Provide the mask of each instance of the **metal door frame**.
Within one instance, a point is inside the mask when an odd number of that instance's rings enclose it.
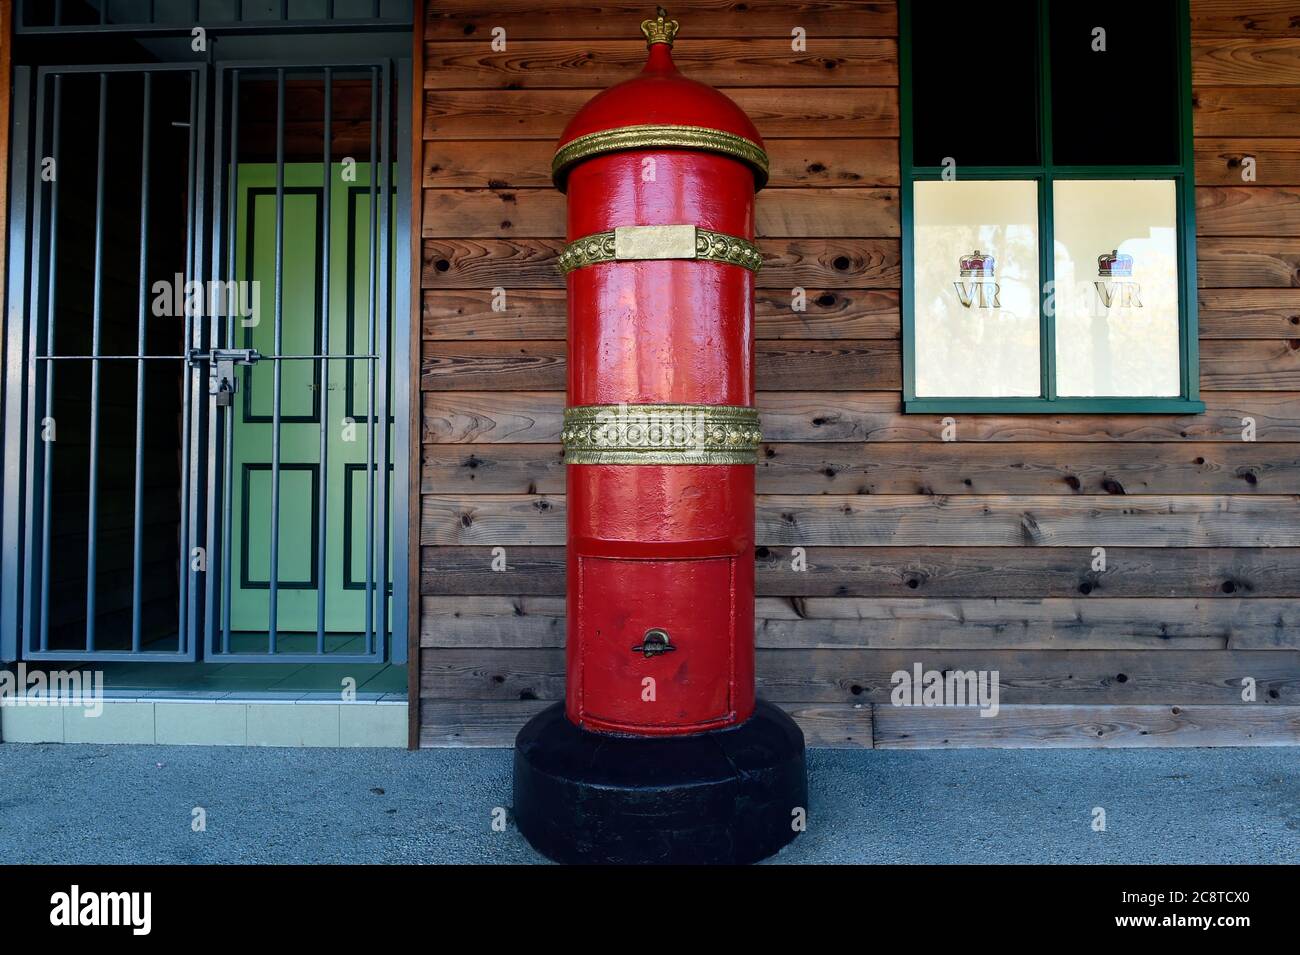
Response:
[[[409,449],[411,313],[410,189],[411,119],[406,97],[414,95],[410,59],[379,60],[230,61],[214,63],[87,64],[15,68],[12,111],[10,217],[3,395],[3,492],[0,513],[0,660],[187,662],[202,659],[226,662],[343,663],[407,662],[409,528],[404,504],[411,474]],[[391,442],[388,427],[378,428],[378,472],[386,460],[392,469],[392,494],[386,481],[376,481],[379,513],[389,515],[383,533],[377,535],[374,613],[367,615],[367,653],[223,653],[217,642],[222,541],[216,536],[225,492],[220,480],[226,450],[219,409],[208,396],[203,356],[224,339],[218,316],[186,316],[187,357],[187,364],[183,402],[181,562],[177,651],[94,650],[92,637],[83,651],[42,650],[39,644],[42,528],[34,489],[45,481],[44,458],[37,435],[36,406],[45,381],[37,349],[45,333],[41,314],[45,296],[31,284],[46,277],[42,270],[50,239],[39,157],[43,149],[46,77],[59,74],[189,72],[194,75],[189,174],[193,185],[188,205],[187,280],[221,279],[223,226],[228,206],[223,203],[223,95],[227,71],[276,69],[290,71],[369,68],[382,62],[385,81],[380,192],[391,192],[394,201],[381,204],[381,262],[392,262],[392,287],[377,297],[384,314],[377,322],[376,352],[384,376],[376,394],[375,418],[393,421]],[[207,572],[194,571],[191,548],[199,541],[205,542]],[[217,81],[216,113],[208,111],[210,71]],[[211,193],[211,257],[205,261],[208,206]],[[392,576],[392,613],[388,613],[386,578]],[[206,141],[210,126],[214,135],[210,161]],[[382,268],[380,282],[389,285],[390,268]]]

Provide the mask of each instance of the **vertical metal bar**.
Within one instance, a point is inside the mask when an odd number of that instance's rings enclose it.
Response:
[[[381,130],[380,189],[382,198],[380,208],[380,311],[378,325],[378,348],[369,354],[381,356],[370,360],[373,365],[378,362],[379,396],[373,411],[374,425],[379,445],[376,461],[378,492],[375,511],[379,527],[373,543],[378,552],[376,559],[378,567],[376,585],[378,593],[375,631],[377,644],[368,648],[370,654],[382,649],[387,633],[388,604],[389,554],[389,400],[391,385],[389,374],[389,332],[391,316],[391,213],[393,202],[391,175],[391,111],[392,89],[391,64],[386,61],[382,73],[383,81]]]
[[[206,148],[206,69],[197,68],[191,72],[191,113],[190,118],[192,173],[194,184],[194,224],[191,230],[192,266],[191,271],[195,279],[201,282],[204,270],[203,254],[207,201],[203,160]],[[211,409],[206,397],[206,387],[201,370],[196,368],[191,371],[190,405],[195,408],[192,428],[187,441],[191,447],[189,465],[185,477],[190,504],[184,516],[190,523],[189,541],[193,542],[203,540],[202,511],[203,488],[200,480],[203,455],[200,408]],[[177,652],[193,655],[197,638],[201,593],[198,581],[193,580],[188,590],[188,628],[179,634]],[[203,349],[205,342],[202,318],[206,305],[187,326],[193,334],[192,348]],[[197,573],[187,551],[186,566],[191,574]],[[201,294],[200,301],[206,303],[208,298]]]
[[[234,413],[233,408],[225,414],[224,429],[222,535],[222,653],[230,653],[232,575],[233,561],[231,552],[233,501],[233,427]],[[231,72],[231,126],[230,171],[226,276],[228,281],[235,282],[237,274],[237,238],[240,226],[238,181],[239,171],[239,127],[240,71],[236,69]],[[226,347],[234,347],[234,317],[228,313],[226,320]],[[245,388],[251,386],[251,370],[244,374]],[[245,276],[245,280],[251,284],[251,276]]]
[[[373,358],[366,358],[367,378],[367,439],[366,524],[365,545],[366,569],[365,610],[366,614],[365,633],[366,653],[372,653],[374,644],[374,554],[375,438],[375,370]],[[377,237],[378,221],[377,196],[377,157],[378,69],[371,66],[370,150],[369,159],[369,262],[367,356],[375,355],[376,334],[377,280]]]
[[[51,156],[53,163],[54,176],[50,183],[50,224],[47,269],[45,350],[47,354],[56,354],[56,311],[59,190],[58,166],[60,162],[62,75],[55,73],[53,81]],[[40,650],[49,650],[49,599],[52,479],[54,442],[42,440],[44,465],[42,478],[43,482],[40,623]],[[55,362],[45,362],[44,418],[52,418],[54,392]]]
[[[391,529],[393,561],[389,651],[387,660],[395,664],[406,664],[408,655],[409,600],[408,577],[412,565],[410,532],[418,523],[418,509],[413,518],[408,512],[419,496],[410,492],[410,449],[418,446],[418,423],[410,413],[412,387],[418,382],[418,374],[410,370],[412,356],[410,337],[412,322],[411,214],[419,205],[412,198],[411,163],[405,160],[412,155],[413,69],[411,59],[398,60],[396,91],[397,140],[394,167],[395,180],[394,283],[392,334],[387,359],[393,384],[392,415],[394,422],[393,469],[389,524]]]
[[[272,511],[269,568],[269,614],[268,653],[273,655],[277,652],[280,501],[282,362],[277,356],[273,366],[272,479]],[[274,353],[278,356],[282,355],[283,305],[284,150],[285,102],[285,69],[277,68],[276,172],[275,246]]]
[[[98,133],[96,163],[96,184],[93,280],[89,456],[87,546],[86,651],[95,651],[97,600],[97,567],[99,444],[100,344],[101,340],[104,225],[106,147],[107,141],[107,100],[108,78],[106,73],[100,72],[99,77]]]
[[[146,305],[148,288],[150,151],[151,145],[152,73],[143,72],[141,169],[140,188],[140,256],[139,260],[137,349],[140,356],[136,363],[137,379],[135,434],[135,465],[133,527],[132,647],[133,652],[140,652],[142,647],[143,520],[144,458],[144,414],[146,383],[145,375],[146,363],[143,357],[146,353]]]
[[[34,203],[32,241],[32,293],[30,297],[27,342],[27,357],[26,445],[24,457],[28,492],[33,499],[33,505],[25,516],[25,552],[23,566],[23,609],[22,629],[24,650],[36,649],[32,642],[40,631],[41,604],[39,596],[44,538],[43,519],[38,519],[34,501],[39,483],[43,488],[48,447],[43,439],[43,428],[37,414],[38,396],[45,396],[45,376],[53,362],[39,362],[35,356],[50,352],[43,320],[46,291],[42,284],[49,267],[47,243],[53,220],[47,217],[43,177],[47,132],[48,78],[43,71],[36,69],[36,93],[35,124],[36,140],[31,182]]]
[[[22,508],[30,484],[24,481],[23,391],[33,371],[26,362],[25,321],[31,293],[28,276],[28,251],[38,243],[41,219],[38,211],[33,217],[30,238],[28,230],[28,213],[34,201],[29,178],[29,148],[31,133],[32,69],[21,66],[14,69],[11,170],[9,195],[7,311],[3,352],[4,386],[3,425],[4,440],[3,495],[3,527],[0,538],[7,545],[0,549],[0,612],[0,663],[17,660],[21,615],[25,608],[19,583],[25,558],[19,542],[22,536]]]
[[[327,567],[326,559],[328,520],[328,486],[329,360],[326,356],[319,363],[319,391],[320,411],[318,490],[317,579],[317,654],[325,654]],[[323,146],[323,168],[322,289],[321,293],[322,331],[320,355],[330,355],[330,276],[332,225],[331,204],[333,178],[332,173],[332,68],[326,67],[324,71]]]
[[[220,428],[226,416],[214,402],[208,402],[208,452],[206,456],[206,515],[207,569],[204,580],[204,615],[205,653],[211,654],[216,649],[215,640],[219,624],[218,619],[221,547],[218,537],[221,528],[220,495],[220,462],[224,451]],[[228,316],[233,305],[230,295],[237,294],[233,286],[222,284],[222,231],[225,212],[223,187],[226,173],[224,150],[225,121],[224,74],[219,68],[216,74],[215,105],[213,112],[212,176],[214,189],[209,272],[214,289],[224,289],[224,293],[213,294],[217,299],[211,317],[210,342],[215,347],[227,347],[221,338],[222,318]]]
[[[197,391],[199,369],[187,365],[183,372],[182,423],[182,445],[180,513],[178,620],[178,648],[184,646],[190,627],[190,551],[191,529],[189,517],[192,491],[190,476],[192,460],[191,437],[193,425],[193,406]],[[198,121],[197,98],[198,90],[197,75],[189,74],[189,105],[187,139],[186,230],[184,281],[186,285],[195,278],[194,241],[198,199],[196,193],[196,128]],[[193,348],[192,315],[182,314],[185,349]]]

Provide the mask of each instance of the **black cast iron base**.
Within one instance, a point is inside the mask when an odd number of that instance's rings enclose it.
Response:
[[[769,856],[794,839],[808,804],[803,734],[793,720],[780,708],[759,700],[754,716],[738,726],[684,737],[636,737],[599,734],[579,729],[565,717],[562,703],[548,708],[532,719],[517,736],[514,766],[514,815],[520,831],[541,854],[563,863],[661,864],[752,863]]]

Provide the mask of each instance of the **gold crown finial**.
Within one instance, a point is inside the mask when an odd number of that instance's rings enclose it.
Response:
[[[678,21],[668,19],[668,15],[664,7],[658,6],[656,20],[646,19],[640,25],[642,31],[646,38],[648,47],[658,44],[665,44],[672,47],[679,25]]]

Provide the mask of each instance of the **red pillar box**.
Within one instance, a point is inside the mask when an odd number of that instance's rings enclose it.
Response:
[[[754,472],[761,427],[754,403],[754,281],[762,259],[754,240],[754,193],[767,179],[767,158],[758,133],[740,108],[719,92],[677,73],[670,52],[677,26],[661,11],[641,25],[650,49],[642,74],[599,94],[574,117],[563,134],[552,166],[556,185],[568,195],[568,237],[559,263],[567,278],[569,323],[568,400],[564,423],[568,522],[566,700],[533,719],[517,737],[514,808],[520,829],[541,852],[561,861],[669,862],[754,861],[792,840],[807,797],[802,733],[782,710],[754,699]]]

